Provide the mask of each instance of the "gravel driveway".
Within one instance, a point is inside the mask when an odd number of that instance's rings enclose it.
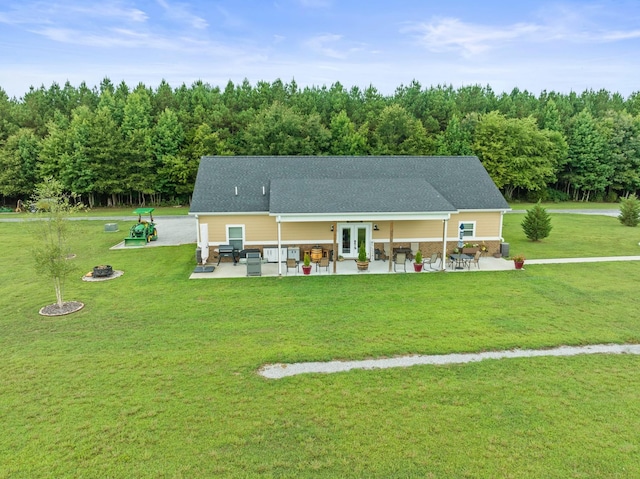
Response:
[[[629,354],[640,355],[640,345],[636,344],[623,345],[611,344],[602,344],[598,345],[580,346],[575,347],[565,346],[551,349],[535,350],[514,350],[461,354],[435,355],[416,355],[393,358],[375,359],[355,361],[338,361],[279,364],[266,365],[259,370],[259,374],[269,379],[278,379],[290,376],[312,373],[332,373],[348,371],[355,369],[385,369],[395,367],[407,367],[417,365],[439,365],[469,363],[490,359],[525,358],[547,356],[571,356],[585,354]]]

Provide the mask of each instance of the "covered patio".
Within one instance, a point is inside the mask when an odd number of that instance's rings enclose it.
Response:
[[[330,261],[329,268],[317,268],[313,265],[312,272],[308,277],[337,275],[360,275],[383,274],[432,274],[442,271],[442,266],[439,261],[433,268],[426,266],[421,273],[414,272],[413,262],[406,261],[406,273],[401,265],[396,265],[396,272],[392,267],[390,272],[388,260],[370,261],[368,271],[359,272],[355,260],[336,261],[334,274],[334,263]],[[243,263],[234,264],[234,262],[222,260],[219,265],[215,266],[215,262],[210,263],[216,267],[212,273],[192,273],[189,279],[222,279],[247,277],[247,265]],[[464,273],[484,271],[501,271],[514,269],[513,262],[505,259],[487,256],[480,259],[479,268],[472,264],[470,268],[459,269],[447,268],[446,273]],[[269,263],[263,262],[261,266],[261,277],[278,277],[278,263]],[[282,277],[306,277],[302,272],[301,264],[295,269],[287,269],[286,263],[282,263]]]

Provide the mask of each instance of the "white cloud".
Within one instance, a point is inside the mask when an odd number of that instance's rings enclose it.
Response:
[[[188,11],[188,6],[185,4],[171,4],[165,0],[155,0],[164,10],[171,20],[185,23],[196,29],[204,29],[208,27],[208,22],[204,19],[193,14]]]
[[[418,39],[421,45],[433,52],[458,51],[464,56],[469,56],[481,53],[497,47],[506,42],[532,35],[540,31],[540,27],[534,24],[520,23],[502,28],[466,23],[454,18],[442,18],[429,23],[420,23],[404,30],[417,32]]]
[[[633,30],[629,31],[613,31],[604,33],[600,38],[604,41],[609,41],[628,40],[638,38],[640,38],[640,30]]]
[[[304,45],[311,50],[317,53],[330,58],[342,60],[346,59],[355,53],[363,50],[366,45],[356,45],[346,46],[342,44],[343,36],[338,34],[322,34],[310,38],[304,42]]]
[[[330,0],[298,0],[298,3],[304,7],[313,8],[323,8],[331,6],[332,1]]]
[[[640,29],[616,30],[599,27],[597,23],[576,13],[559,10],[557,16],[553,18],[547,17],[543,23],[525,22],[502,26],[476,24],[462,21],[456,18],[440,18],[424,23],[413,23],[400,32],[414,34],[419,44],[429,51],[436,53],[455,51],[465,57],[470,57],[517,43],[547,43],[557,41],[562,41],[580,44],[613,42],[640,38]]]
[[[13,7],[11,11],[0,12],[0,23],[19,25],[20,24],[47,24],[66,23],[96,19],[103,20],[107,19],[137,23],[144,23],[148,18],[146,13],[136,8],[123,8],[119,2],[106,1],[100,2],[84,2],[80,4],[62,1],[60,2],[50,2],[43,4],[38,2],[22,3]]]

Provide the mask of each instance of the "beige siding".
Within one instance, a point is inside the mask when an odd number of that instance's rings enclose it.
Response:
[[[394,222],[394,232],[393,234],[394,238],[442,238],[442,220],[433,220],[431,221],[398,221]]]
[[[333,233],[331,230],[332,223],[326,222],[310,222],[308,223],[282,223],[281,232],[282,230],[282,241],[297,241],[302,243],[307,242],[333,242]]]
[[[277,244],[277,224],[274,216],[265,215],[227,216],[211,216],[199,215],[199,222],[209,224],[209,239],[212,244],[222,244],[227,241],[226,230],[227,225],[245,225],[245,241],[251,244]],[[305,243],[332,243],[334,234],[331,230],[332,222],[310,222],[306,223],[281,223],[282,242],[286,244]],[[447,237],[452,238],[457,238],[459,221],[475,221],[476,225],[475,236],[479,238],[498,238],[500,231],[501,214],[497,212],[453,214],[448,223]],[[442,220],[430,221],[394,221],[394,239],[438,239],[442,237]],[[390,233],[390,221],[374,222],[378,227],[378,231],[372,231],[374,240],[388,240]]]
[[[209,241],[214,244],[224,244],[227,240],[226,231],[227,225],[244,225],[245,237],[245,242],[256,244],[277,244],[277,225],[275,217],[266,215],[226,216],[211,216],[199,215],[199,222],[208,224],[209,234]],[[286,243],[291,241],[303,243],[308,241],[312,242],[325,241],[332,242],[334,233],[330,230],[332,222],[311,222],[309,223],[281,223],[282,242]]]
[[[458,234],[459,222],[471,222],[475,221],[476,225],[475,237],[487,237],[496,238],[500,235],[501,212],[481,212],[477,213],[473,213],[464,213],[456,215],[453,215],[449,221],[447,235],[450,237],[457,237]]]

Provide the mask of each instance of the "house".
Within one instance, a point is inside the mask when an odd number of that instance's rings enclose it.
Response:
[[[216,156],[201,158],[189,214],[197,217],[199,245],[204,226],[209,247],[231,244],[240,249],[258,249],[270,260],[280,262],[292,254],[300,260],[305,251],[321,249],[322,254],[347,259],[357,257],[358,247],[363,242],[370,258],[375,259],[392,253],[395,248],[420,249],[425,256],[436,252],[444,255],[456,247],[461,238],[467,243],[485,244],[491,253],[498,252],[502,238],[502,216],[510,207],[476,156],[377,156],[359,157],[337,156]]]

